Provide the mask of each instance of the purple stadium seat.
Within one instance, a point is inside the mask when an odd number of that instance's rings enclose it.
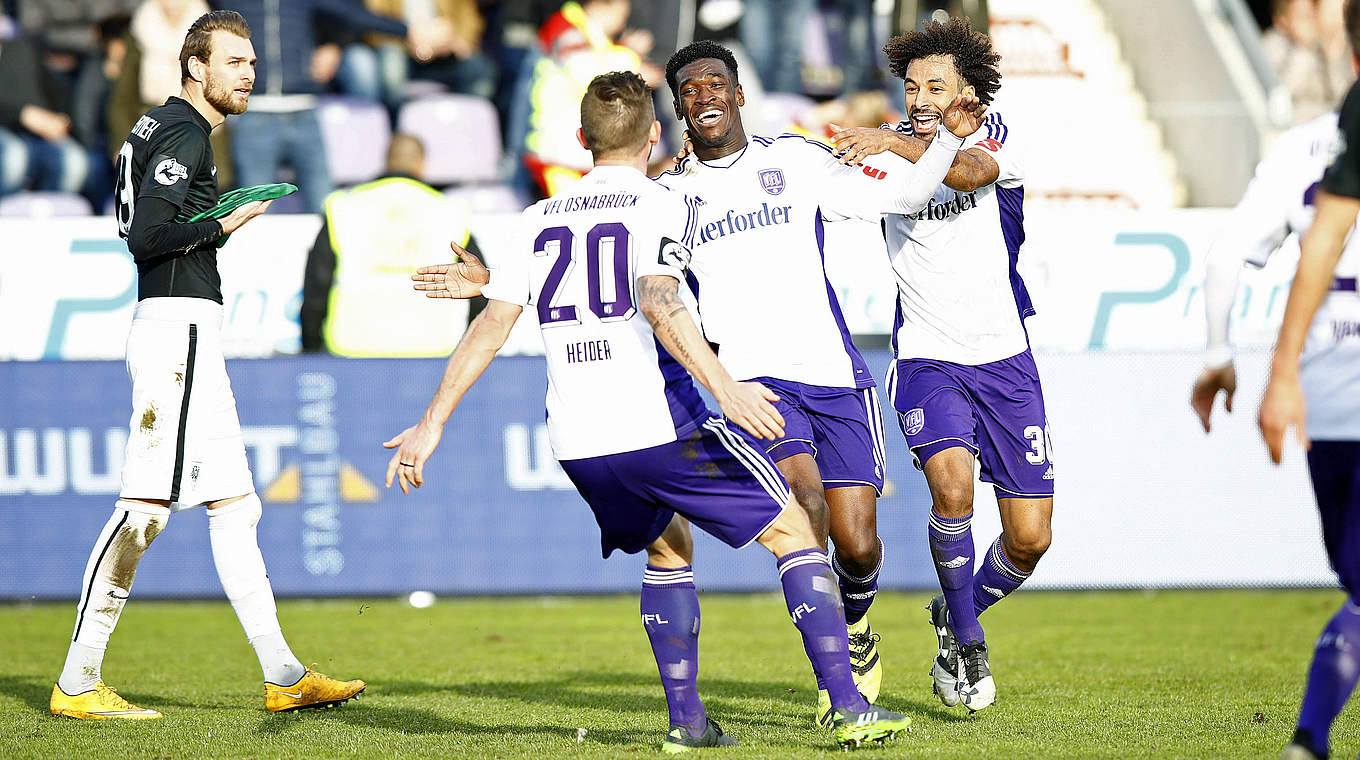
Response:
[[[322,98],[318,107],[318,115],[332,180],[338,185],[350,185],[369,181],[380,176],[385,167],[386,152],[391,135],[390,122],[386,109],[379,104],[358,98],[339,96],[327,96]]]
[[[6,196],[0,199],[0,217],[16,217],[41,218],[89,216],[93,214],[93,210],[89,202],[79,194],[55,192],[26,192]]]
[[[486,184],[482,185],[465,185],[445,190],[444,196],[462,201],[473,214],[499,213],[520,213],[530,204],[530,200],[516,192],[509,184]]]
[[[414,135],[423,141],[426,153],[426,181],[436,185],[497,180],[502,150],[502,143],[497,114],[491,102],[479,97],[449,94],[432,96],[409,102],[402,107],[398,117],[398,131]]]
[[[775,135],[788,131],[801,115],[816,105],[814,101],[802,95],[783,93],[765,93],[759,105],[759,111],[763,134]]]

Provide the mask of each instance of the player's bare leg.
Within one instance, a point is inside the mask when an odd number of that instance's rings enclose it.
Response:
[[[120,697],[102,682],[101,666],[108,642],[129,596],[138,563],[151,543],[164,530],[170,515],[169,502],[119,498],[113,513],[96,542],[86,567],[75,626],[65,665],[51,695],[50,710],[54,715],[88,719],[152,719],[161,717],[160,712],[136,707]]]
[[[724,733],[716,721],[709,718],[697,691],[698,641],[700,626],[700,609],[692,571],[693,541],[688,521],[676,514],[661,536],[647,547],[648,562],[644,575],[641,596],[642,620],[657,663],[669,710],[669,728],[661,749],[671,754],[701,747],[736,745],[737,741]]]
[[[278,622],[276,605],[257,538],[257,526],[262,514],[262,505],[257,495],[253,492],[208,503],[209,533],[214,561],[222,586],[260,663],[265,682],[264,688],[266,708],[274,712],[339,705],[363,691],[366,685],[362,680],[341,682],[302,666],[287,644]]]
[[[844,616],[839,590],[826,553],[819,546],[806,512],[796,506],[792,498],[779,517],[757,540],[776,556],[788,611],[803,639],[805,650],[818,680],[828,691],[832,706],[831,723],[835,728],[837,742],[844,746],[856,746],[866,741],[885,741],[910,728],[910,719],[872,705],[859,693],[852,676]]]
[[[825,490],[825,497],[829,507],[830,537],[835,549],[831,557],[833,569],[837,576],[847,621],[852,667],[857,687],[869,702],[877,701],[882,681],[882,667],[876,644],[880,637],[871,630],[867,614],[878,589],[878,576],[882,561],[882,546],[877,534],[876,521],[877,490],[871,486],[847,486]],[[823,712],[819,703],[819,717]]]
[[[974,545],[972,535],[974,456],[970,449],[957,445],[935,453],[924,462],[923,468],[932,496],[932,506],[928,528],[930,550],[943,593],[930,604],[931,622],[937,636],[938,651],[932,662],[931,672],[934,692],[947,707],[967,701],[971,710],[990,705],[995,693],[990,673],[981,673],[986,666],[984,635],[973,608]],[[959,682],[967,680],[962,653],[966,646],[978,666],[973,674],[977,681],[969,686]],[[978,693],[965,699],[963,691],[977,689]]]
[[[813,457],[805,453],[799,453],[777,461],[776,466],[784,476],[795,499],[807,517],[812,531],[822,549],[826,550],[830,527],[829,508],[820,472]]]

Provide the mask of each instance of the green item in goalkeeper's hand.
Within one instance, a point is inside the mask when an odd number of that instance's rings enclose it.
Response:
[[[292,194],[299,189],[294,185],[287,183],[276,183],[242,188],[232,191],[221,197],[216,205],[206,210],[193,215],[182,222],[191,223],[211,219],[219,219],[228,215],[240,207],[251,202],[272,200]],[[218,239],[216,246],[221,249],[231,235],[225,234]]]

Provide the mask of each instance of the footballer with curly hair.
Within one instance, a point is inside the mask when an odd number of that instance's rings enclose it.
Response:
[[[676,52],[665,67],[676,116],[685,123],[694,151],[656,181],[695,198],[699,225],[690,266],[707,339],[720,347],[719,357],[735,378],[760,382],[778,394],[777,408],[787,424],[782,437],[764,444],[825,543],[828,535],[836,547],[830,558],[841,590],[834,601],[844,607],[857,690],[844,695],[820,676],[816,720],[829,725],[860,701],[877,699],[883,669],[866,615],[876,592],[882,549],[876,530],[876,499],[884,484],[883,431],[873,375],[852,341],[822,261],[841,252],[824,250],[824,222],[855,218],[879,224],[887,213],[921,214],[956,159],[956,149],[982,125],[983,109],[974,96],[965,93],[939,104],[940,135],[910,163],[895,156],[877,157],[865,168],[841,165],[828,146],[793,135],[766,137],[746,134],[739,109],[746,102],[732,53],[712,42],[697,42]]]
[[[1049,431],[1041,385],[1023,321],[1035,312],[1016,265],[1023,240],[1024,167],[1009,125],[1000,112],[991,109],[982,129],[966,140],[955,163],[923,211],[889,216],[884,229],[899,288],[893,363],[887,385],[907,443],[920,464],[934,499],[928,521],[929,546],[943,592],[929,606],[940,649],[932,666],[934,690],[946,707],[961,703],[975,712],[993,703],[996,694],[979,614],[1018,588],[1029,577],[1050,544],[1054,475]],[[833,138],[844,162],[854,164],[873,154],[889,150],[912,160],[937,137],[943,109],[961,93],[990,104],[1000,86],[999,58],[988,37],[973,30],[965,19],[950,19],[892,39],[884,48],[892,73],[903,79],[909,120],[885,128],[845,130]],[[974,463],[980,464],[981,479],[994,485],[1003,529],[974,571],[975,556],[972,528]]]

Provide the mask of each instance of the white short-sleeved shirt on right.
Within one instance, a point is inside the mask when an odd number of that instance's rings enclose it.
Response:
[[[1280,136],[1271,152],[1259,163],[1254,176],[1238,205],[1234,208],[1209,254],[1210,258],[1229,257],[1261,268],[1292,234],[1302,237],[1312,225],[1315,211],[1314,199],[1323,175],[1341,147],[1337,113],[1329,113],[1289,129]],[[1300,363],[1300,378],[1307,400],[1307,436],[1317,440],[1360,440],[1360,293],[1356,290],[1360,272],[1360,236],[1352,231],[1336,268],[1333,287],[1320,306],[1310,326]]]
[[[544,343],[549,382],[546,400],[550,438],[557,459],[577,459],[638,450],[676,441],[709,415],[686,370],[659,344],[647,319],[637,307],[636,278],[646,275],[665,275],[684,281],[695,214],[683,195],[670,192],[631,167],[597,167],[562,192],[523,211],[513,250],[496,262],[490,282],[482,291],[485,297],[535,309]]]
[[[968,365],[979,365],[1004,360],[1029,348],[1023,320],[1035,312],[1016,265],[1025,236],[1023,226],[1024,156],[999,112],[988,113],[982,128],[964,140],[962,151],[975,148],[988,152],[1001,170],[996,181],[966,193],[941,184],[927,207],[915,214],[891,214],[884,225],[888,249],[898,287],[898,309],[893,339],[898,359],[922,358]],[[911,135],[910,121],[889,127]]]

